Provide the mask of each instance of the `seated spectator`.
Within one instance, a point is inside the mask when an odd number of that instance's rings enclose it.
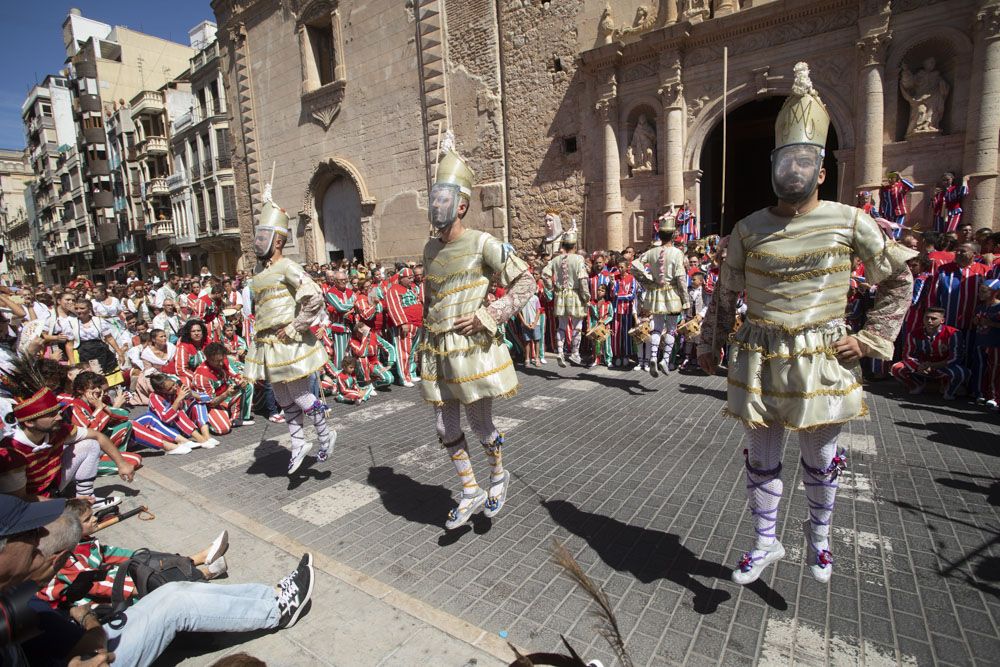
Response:
[[[149,397],[149,411],[138,418],[137,422],[166,436],[177,438],[182,436],[191,440],[190,446],[200,446],[207,449],[215,448],[221,442],[210,435],[210,428],[208,418],[208,409],[204,402],[199,402],[192,396],[190,388],[177,381],[174,377],[162,373],[152,375],[149,379],[152,392]]]
[[[203,350],[208,343],[207,338],[207,328],[202,320],[190,319],[182,326],[172,362],[163,367],[163,371],[177,377],[186,384],[190,383],[198,366],[204,361],[205,357]]]
[[[390,386],[393,381],[393,375],[390,369],[395,365],[396,357],[395,349],[392,344],[376,334],[366,323],[358,320],[353,328],[351,338],[348,344],[350,355],[354,357],[357,362],[357,371],[356,376],[361,385]],[[381,358],[384,353],[387,364],[381,363]]]
[[[207,396],[208,420],[212,434],[225,435],[234,427],[253,424],[252,411],[254,385],[243,377],[234,373],[229,364],[225,346],[220,343],[210,343],[205,349],[205,359],[196,369],[189,384],[195,394]]]
[[[892,375],[906,386],[911,394],[918,394],[923,391],[928,380],[937,379],[946,381],[944,399],[953,401],[956,392],[970,376],[969,370],[961,363],[964,354],[962,338],[958,329],[944,324],[945,311],[940,308],[929,308],[925,311],[923,328],[910,332],[904,349],[903,360],[893,365],[891,371]]]
[[[36,598],[29,604],[39,617],[39,626],[45,629],[43,634],[21,645],[28,664],[34,665],[63,664],[72,657],[88,653],[106,653],[115,664],[145,667],[154,663],[179,632],[241,632],[292,627],[311,598],[314,578],[311,554],[307,553],[301,559],[296,569],[274,586],[251,584],[221,586],[192,582],[171,582],[158,587],[128,609],[126,623],[112,621],[102,626],[90,604],[79,605],[68,612],[53,609],[45,602]],[[41,586],[46,586],[79,542],[82,530],[73,510],[68,510],[46,525],[46,534],[36,544],[41,556],[32,560],[29,577]],[[3,512],[6,502],[0,505],[0,527],[5,515],[17,512],[19,507],[10,512]]]
[[[98,526],[98,520],[89,503],[78,499],[72,499],[66,502],[66,508],[77,516],[82,528],[81,539],[52,579],[37,594],[38,598],[47,602],[53,608],[66,608],[87,603],[106,604],[112,603],[112,589],[121,564],[129,560],[134,555],[134,550],[102,544],[93,534]],[[225,574],[228,568],[224,555],[228,549],[228,533],[224,530],[209,547],[189,557],[205,579],[210,580]],[[125,599],[132,601],[138,600],[135,585],[131,577],[126,575],[123,592]]]
[[[373,396],[375,391],[373,385],[360,386],[355,377],[357,369],[357,360],[348,354],[342,361],[342,367],[336,376],[336,394],[335,398],[338,402],[359,404],[368,400]]]
[[[141,446],[165,451],[169,454],[185,454],[191,451],[191,443],[184,436],[174,437],[165,435],[140,423],[133,422],[124,406],[127,400],[126,394],[119,393],[109,406],[106,401],[108,385],[102,375],[88,371],[81,371],[73,381],[74,400],[70,403],[70,414],[74,425],[104,433],[134,465],[141,465],[141,456],[125,451],[132,441]],[[115,470],[109,469],[107,463],[99,467],[99,474],[114,474]]]
[[[39,384],[37,369],[32,358],[16,357],[6,372],[7,380],[13,384],[18,400],[10,414],[18,424],[13,434],[0,440],[0,449],[13,449],[25,459],[25,479],[23,495],[30,498],[47,497],[68,491],[71,483],[76,484],[76,495],[98,501],[97,510],[121,503],[121,498],[97,499],[94,494],[94,482],[102,455],[115,465],[120,477],[127,482],[132,482],[135,467],[104,434],[91,429],[81,428],[65,421],[61,413],[63,407],[54,393]]]

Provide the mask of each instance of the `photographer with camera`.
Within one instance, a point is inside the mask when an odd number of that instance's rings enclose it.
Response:
[[[72,548],[80,536],[80,522],[74,515],[64,514],[65,501],[26,502],[12,496],[0,494],[0,664],[13,666],[52,664],[44,660],[38,660],[33,649],[38,646],[48,647],[59,656],[56,664],[68,664],[74,667],[105,667],[115,659],[105,648],[103,631],[95,632],[100,626],[92,612],[82,607],[75,614],[75,622],[69,626],[73,631],[69,634],[53,632],[39,612],[45,613],[48,607],[34,596],[39,587],[31,580],[42,578],[46,580],[65,557],[67,549],[62,549],[62,554],[46,557],[40,547],[41,541],[50,542],[56,547],[66,545]]]

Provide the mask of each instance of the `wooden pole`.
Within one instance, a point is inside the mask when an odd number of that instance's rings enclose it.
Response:
[[[720,236],[724,234],[725,228],[726,202],[726,183],[727,161],[727,111],[728,89],[728,47],[723,47],[723,104],[722,111],[723,115],[722,124],[722,168],[721,181],[722,185],[721,198],[720,221]]]

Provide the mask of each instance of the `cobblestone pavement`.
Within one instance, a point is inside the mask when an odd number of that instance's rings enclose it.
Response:
[[[558,367],[551,364],[522,373],[521,394],[496,405],[499,425],[508,433],[505,461],[514,475],[508,506],[493,522],[480,515],[462,530],[446,535],[442,525],[457,486],[452,466],[438,445],[430,411],[415,389],[394,388],[362,406],[333,405],[340,440],[330,463],[308,465],[293,479],[287,478],[287,429],[261,420],[224,439],[224,446],[183,457],[149,457],[146,465],[229,509],[238,511],[388,585],[491,632],[506,631],[514,644],[536,650],[556,649],[562,632],[581,653],[615,663],[584,595],[550,562],[551,541],[560,539],[611,598],[635,665],[694,664],[996,664],[1000,649],[1000,458],[1000,419],[963,402],[901,395],[890,382],[871,386],[870,417],[851,423],[843,438],[851,453],[834,517],[835,571],[829,587],[815,582],[801,561],[804,543],[799,526],[807,511],[793,442],[785,460],[785,500],[778,528],[789,555],[755,584],[742,589],[729,581],[730,569],[751,540],[742,471],[742,427],[720,416],[725,379],[675,373],[655,379],[637,372]],[[479,448],[471,453],[480,478],[489,473]]]

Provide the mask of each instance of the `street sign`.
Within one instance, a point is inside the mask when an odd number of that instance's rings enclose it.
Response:
[[[159,264],[159,268],[162,272],[166,272],[169,268],[169,264],[165,261],[161,261]]]

